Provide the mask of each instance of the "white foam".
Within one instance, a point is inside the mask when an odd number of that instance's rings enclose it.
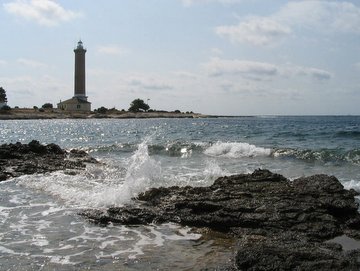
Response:
[[[350,190],[348,189],[353,189],[358,192],[360,192],[360,183],[359,181],[351,180],[349,181],[341,183],[343,184],[345,189]]]
[[[246,157],[269,156],[271,153],[271,149],[259,147],[251,144],[238,142],[217,142],[205,150],[204,153],[207,155],[216,157],[239,158]]]
[[[114,205],[122,205],[130,201],[132,197],[136,197],[139,193],[144,191],[151,186],[156,184],[161,175],[161,165],[149,156],[146,141],[139,145],[137,150],[129,160],[126,173],[122,168],[112,167],[105,165],[91,165],[84,171],[76,175],[69,175],[62,172],[56,172],[49,174],[24,176],[17,178],[17,183],[22,186],[45,192],[62,200],[66,205],[74,207],[106,207]],[[51,212],[56,212],[58,209],[44,211],[43,215],[47,215]]]
[[[156,184],[156,180],[157,181],[161,179],[161,167],[159,163],[150,157],[148,151],[148,147],[145,141],[139,145],[137,150],[131,158],[130,161],[130,165],[128,168],[125,179],[125,182],[122,188],[126,191],[129,197],[136,197],[138,193],[144,191],[151,186]]]
[[[228,172],[221,169],[219,165],[214,161],[208,161],[206,165],[206,167],[204,171],[205,179],[205,183],[208,185],[210,185],[213,181],[222,176],[227,175]]]
[[[23,256],[27,256],[30,254],[28,253],[19,253],[0,245],[0,252],[6,254],[19,255]]]

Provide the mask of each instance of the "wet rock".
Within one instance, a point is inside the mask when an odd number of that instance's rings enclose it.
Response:
[[[329,270],[333,269],[342,270],[356,270],[360,268],[359,258],[360,251],[343,251],[339,245],[324,242],[345,233],[358,239],[360,235],[360,215],[354,197],[358,194],[353,190],[345,190],[339,181],[335,177],[324,175],[316,175],[297,179],[291,182],[284,177],[266,170],[257,170],[253,173],[219,178],[210,187],[185,187],[153,188],[139,195],[135,201],[136,204],[122,207],[113,207],[105,211],[87,210],[81,214],[97,223],[106,224],[110,222],[130,225],[156,223],[173,222],[196,228],[205,227],[228,234],[232,238],[238,238],[238,245],[236,250],[233,270]]]
[[[299,239],[294,236],[278,236],[261,238],[255,235],[246,235],[240,239],[235,258],[235,265],[238,270],[359,270],[360,265],[358,261],[359,251],[343,251],[340,245],[334,243],[316,242],[311,242],[305,239]]]
[[[54,144],[42,145],[38,141],[34,140],[26,144],[17,143],[13,144],[6,144],[0,145],[0,182],[10,178],[28,174],[43,173],[68,169],[82,169],[85,167],[85,163],[96,163],[96,160],[84,152],[73,156],[68,152],[60,148],[58,145]]]

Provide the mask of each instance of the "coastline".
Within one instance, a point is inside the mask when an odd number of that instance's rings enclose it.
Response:
[[[198,113],[164,112],[137,112],[119,111],[104,113],[100,113],[92,112],[88,113],[76,112],[66,112],[55,109],[51,110],[46,110],[43,112],[33,109],[13,109],[9,111],[0,112],[0,120],[29,120],[56,119],[98,119],[102,118],[113,119],[137,119],[160,118],[217,118],[222,116],[208,115]]]
[[[162,186],[149,188],[134,194],[135,198],[130,196],[131,203],[102,206],[91,205],[87,208],[77,209],[77,215],[85,219],[91,226],[91,232],[112,227],[145,227],[149,225],[162,225],[171,223],[180,227],[188,227],[192,232],[200,234],[212,232],[206,237],[215,241],[220,234],[223,241],[230,245],[225,252],[228,258],[221,257],[222,249],[215,249],[216,257],[216,270],[360,270],[360,217],[356,197],[360,194],[353,189],[347,190],[336,177],[323,174],[301,177],[291,181],[282,175],[274,173],[266,169],[257,169],[253,173],[235,174],[217,178],[208,186]],[[100,165],[99,161],[92,157],[83,150],[75,149],[68,151],[53,143],[43,145],[38,141],[34,140],[26,144],[0,144],[0,182],[16,177],[60,171],[64,172],[62,177],[80,175],[89,164]],[[37,214],[41,214],[41,227],[47,221],[49,210],[35,210]],[[56,189],[65,188],[58,177],[45,185],[50,186],[54,181]],[[101,237],[108,242],[115,242],[107,231]],[[69,243],[74,237],[65,238],[60,234],[55,241],[62,240]],[[30,177],[22,180],[23,184],[32,182]],[[204,263],[207,270],[212,265],[211,261]],[[56,252],[52,254],[46,253],[47,257],[57,257]],[[72,256],[79,256],[73,253],[74,246],[67,245],[72,251]],[[36,183],[40,182],[39,175],[35,175]],[[41,235],[42,240],[48,240]],[[102,185],[97,188],[105,189]],[[31,247],[34,243],[32,236]],[[49,218],[48,222],[55,222]]]

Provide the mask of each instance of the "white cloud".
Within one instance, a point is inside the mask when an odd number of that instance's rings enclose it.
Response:
[[[246,75],[267,76],[272,76],[277,74],[278,70],[276,66],[268,63],[240,60],[226,60],[218,58],[212,58],[209,62],[203,65],[210,76],[219,76],[229,74],[242,74]]]
[[[228,60],[217,58],[212,58],[211,60],[203,65],[208,75],[213,77],[216,76],[237,75],[241,75],[245,78],[253,80],[260,81],[266,80],[274,76],[288,77],[301,76],[305,76],[313,78],[319,80],[330,80],[333,76],[331,72],[322,69],[311,67],[305,67],[288,64],[284,65],[277,65],[269,63],[234,59],[232,60]]]
[[[199,77],[195,74],[190,72],[184,71],[174,71],[176,72],[172,72],[172,74],[182,79],[191,79],[195,80]]]
[[[330,72],[322,69],[311,67],[306,67],[288,64],[281,67],[281,74],[287,77],[292,76],[290,77],[297,76],[306,76],[319,80],[330,80],[333,76],[334,75]]]
[[[46,102],[50,102],[54,104],[60,100],[71,95],[72,85],[69,85],[65,82],[58,80],[60,79],[46,75],[35,76],[31,76],[27,75],[26,76],[4,77],[0,77],[0,82],[2,82],[4,87],[7,91],[9,103],[12,106],[16,106],[31,107],[35,105],[40,106]]]
[[[141,76],[132,76],[127,79],[127,82],[130,86],[138,88],[140,90],[168,90],[173,89],[173,87],[169,82],[165,82],[162,78],[157,78],[150,76],[143,76],[139,75]]]
[[[34,68],[42,68],[48,66],[45,64],[34,60],[22,58],[18,58],[20,59],[17,59],[17,62],[22,65],[27,66]]]
[[[122,56],[128,53],[128,50],[117,45],[105,45],[98,47],[98,52],[104,54],[111,55],[115,55]]]
[[[326,33],[360,33],[360,8],[349,2],[331,1],[310,0],[306,1],[291,1],[285,5],[277,12],[271,15],[262,17],[256,16],[243,18],[237,25],[216,26],[215,31],[219,36],[227,38],[234,42],[264,46],[276,43],[290,34],[304,28],[321,34]]]
[[[4,60],[1,60],[0,58],[0,66],[4,66],[8,63]]]
[[[53,1],[49,0],[33,0],[29,1],[21,0],[17,0],[12,2],[6,3],[3,5],[6,11],[9,13],[19,17],[34,21],[41,25],[49,26],[53,26],[57,25],[61,22],[66,22],[81,16],[80,13],[65,9],[57,3]]]
[[[241,22],[237,25],[229,26],[222,26],[216,27],[215,32],[220,36],[229,38],[233,42],[245,43],[249,43],[255,45],[269,45],[282,38],[290,34],[292,30],[287,26],[282,24],[270,18],[260,17],[253,17],[243,22]]]
[[[287,4],[275,14],[273,16],[276,20],[283,21],[294,26],[314,28],[324,31],[328,31],[360,33],[360,8],[349,2],[337,1],[292,1]]]
[[[328,80],[332,78],[332,74],[330,72],[323,70],[315,68],[311,68],[312,67],[308,68],[303,68],[300,70],[300,74],[308,75],[316,79],[321,80]]]
[[[199,4],[214,3],[229,4],[238,3],[242,1],[243,0],[182,0],[183,5],[187,7],[191,6],[195,4]]]

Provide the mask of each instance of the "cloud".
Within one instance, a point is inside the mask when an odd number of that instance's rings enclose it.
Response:
[[[98,47],[98,52],[104,54],[111,55],[115,55],[122,56],[128,53],[128,50],[117,45],[106,45]]]
[[[44,74],[37,76],[31,76],[27,75],[23,76],[7,77],[0,77],[0,82],[2,82],[3,86],[7,91],[9,103],[13,105],[28,107],[31,107],[35,105],[40,106],[46,102],[56,103],[61,99],[65,98],[71,95],[72,85],[58,79],[58,78]]]
[[[17,62],[22,65],[27,66],[34,68],[42,68],[48,66],[45,64],[34,60],[22,58],[18,58],[20,59],[17,59]]]
[[[195,4],[200,4],[215,3],[228,4],[239,3],[243,0],[182,0],[182,2],[185,7],[189,7]]]
[[[174,75],[182,79],[190,79],[195,80],[199,77],[195,74],[190,72],[184,71],[176,71],[171,73]]]
[[[3,6],[7,12],[16,16],[29,20],[34,21],[41,25],[48,26],[53,26],[57,25],[61,22],[66,22],[77,18],[82,15],[80,13],[65,9],[57,3],[53,1],[49,0],[33,0],[29,1],[21,0],[17,0],[12,2],[6,3]]]
[[[296,76],[294,75],[303,76],[309,76],[315,79],[320,80],[330,80],[333,76],[334,75],[330,72],[322,69],[311,67],[307,67],[292,65],[286,65],[282,67],[282,74],[286,76]]]
[[[330,72],[323,70],[315,68],[307,68],[303,70],[303,72],[305,75],[309,75],[314,78],[320,80],[328,80],[332,78],[332,74]]]
[[[243,22],[241,22],[237,25],[229,26],[222,26],[216,27],[215,32],[220,36],[228,38],[233,42],[244,43],[249,43],[255,45],[269,45],[286,36],[291,33],[291,29],[287,26],[280,23],[270,18],[260,17],[254,17]]]
[[[251,61],[239,60],[226,60],[218,58],[213,58],[208,62],[203,65],[210,76],[219,76],[228,74],[232,75],[241,74],[247,75],[266,76],[272,76],[277,74],[278,70],[276,66],[268,63]]]
[[[162,79],[158,78],[143,76],[133,76],[128,79],[128,84],[131,86],[136,87],[143,90],[167,90],[174,89],[172,85],[163,81]]]
[[[322,35],[332,33],[360,33],[360,8],[350,2],[309,0],[307,1],[290,1],[276,12],[268,16],[258,17],[260,16],[250,16],[242,19],[238,24],[232,25],[219,26],[215,28],[215,33],[222,37],[227,38],[233,42],[242,43],[247,43],[259,46],[267,46],[278,42],[292,34],[305,28],[309,30],[314,31]]]
[[[3,60],[0,59],[0,66],[5,66],[7,63],[7,61]]]
[[[360,33],[360,8],[352,3],[344,1],[316,1],[310,0],[308,1],[292,1],[287,4],[276,13],[272,17],[280,21],[285,21],[294,26],[314,28],[324,31],[329,31],[355,33]]]
[[[262,81],[270,79],[275,76],[286,78],[297,76],[303,76],[310,77],[317,80],[330,80],[334,75],[330,72],[322,69],[311,67],[306,67],[289,64],[277,65],[269,63],[235,59],[231,60],[222,59],[218,58],[212,58],[210,61],[202,65],[209,76],[214,77],[237,75],[238,76],[255,81]]]

